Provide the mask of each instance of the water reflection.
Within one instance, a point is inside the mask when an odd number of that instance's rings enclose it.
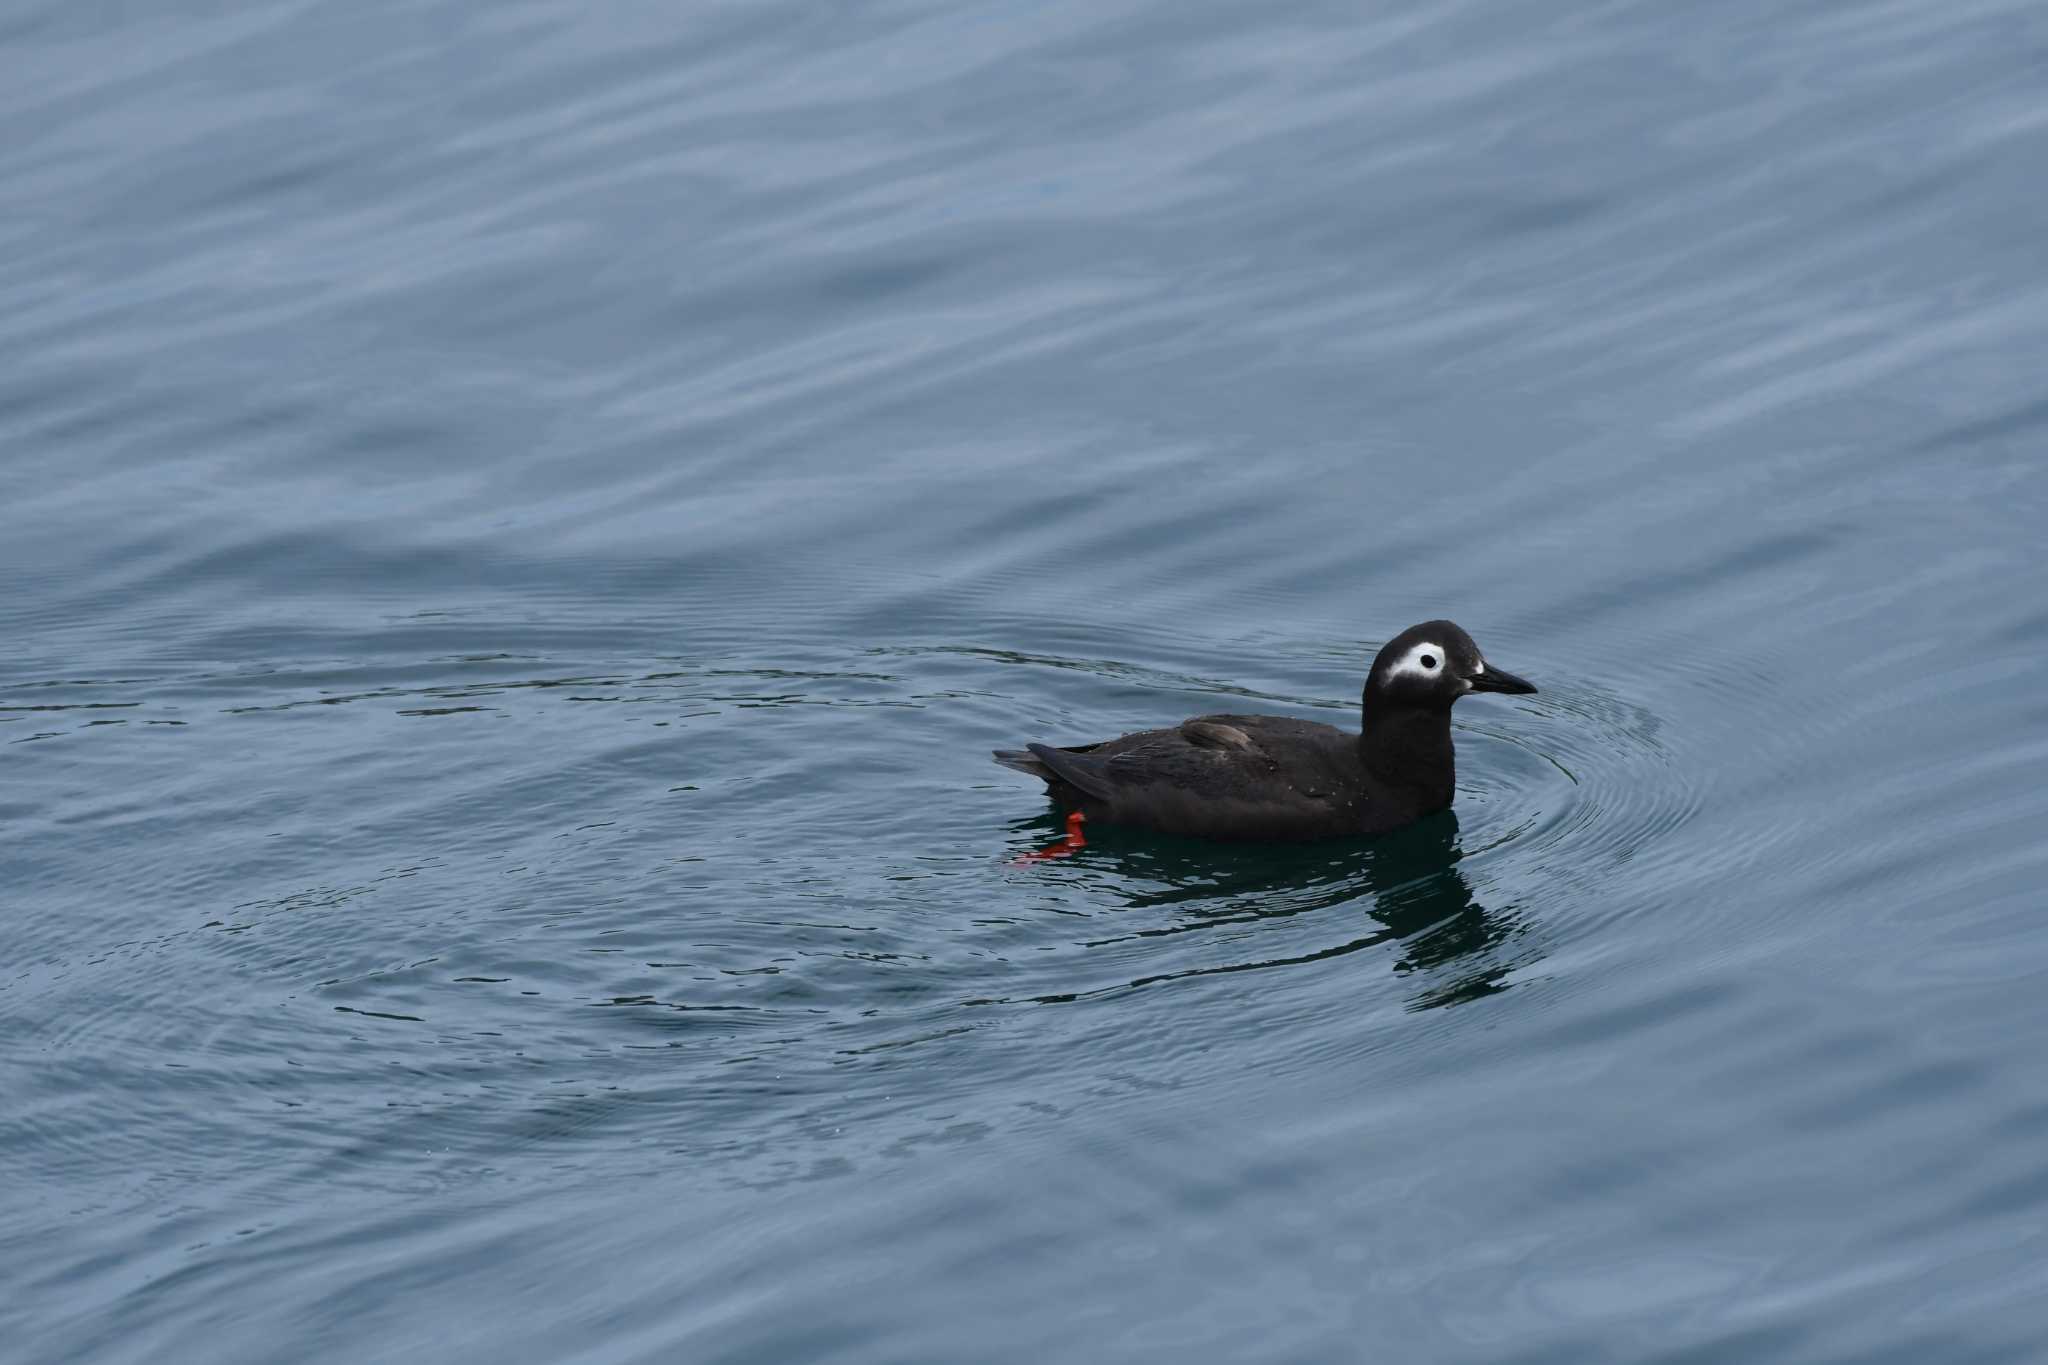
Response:
[[[1119,895],[1121,912],[1171,910],[1173,917],[1084,941],[1091,950],[1161,939],[1206,946],[1234,926],[1256,926],[1307,916],[1338,915],[1331,923],[1355,929],[1349,910],[1362,910],[1376,928],[1307,947],[1300,932],[1285,935],[1294,950],[1223,962],[1178,963],[1110,988],[1032,997],[1041,1003],[1059,1003],[1191,977],[1289,967],[1398,943],[1402,950],[1392,969],[1421,986],[1407,1003],[1418,1010],[1459,1004],[1506,990],[1510,973],[1538,955],[1513,952],[1525,928],[1514,908],[1490,909],[1479,901],[1460,864],[1464,856],[1455,812],[1446,812],[1402,830],[1361,843],[1305,847],[1213,844],[1106,827],[1090,830],[1086,849],[1078,850],[1070,867],[1077,879]],[[1035,836],[1055,822],[1041,818],[1019,827]],[[1189,955],[1168,941],[1159,956],[1169,960]]]

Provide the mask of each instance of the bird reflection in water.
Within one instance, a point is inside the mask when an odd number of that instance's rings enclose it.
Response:
[[[1463,857],[1456,812],[1445,811],[1398,831],[1361,841],[1305,846],[1219,844],[1091,825],[1086,840],[1069,836],[1017,861],[1022,865],[1050,856],[1068,858],[1085,848],[1088,858],[1064,864],[1097,885],[1112,886],[1123,896],[1122,912],[1173,909],[1176,918],[1088,942],[1090,948],[1191,934],[1205,936],[1225,927],[1304,916],[1359,904],[1377,925],[1372,931],[1307,951],[1246,961],[1192,965],[1138,977],[1109,990],[1125,990],[1195,976],[1264,970],[1320,961],[1398,942],[1402,950],[1392,969],[1427,983],[1408,1003],[1417,1011],[1463,1003],[1506,990],[1510,971],[1524,963],[1506,950],[1523,928],[1514,910],[1492,911],[1478,902],[1459,863]],[[1060,1003],[1104,991],[1034,997],[1043,1003]],[[1019,828],[1036,834],[1047,822],[1037,819]]]

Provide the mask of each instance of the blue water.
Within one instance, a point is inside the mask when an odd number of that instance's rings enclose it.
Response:
[[[2048,1352],[2048,672],[2048,10],[2022,3],[1633,5],[1064,3],[80,5],[18,0],[0,22],[0,1358],[12,1361],[853,1361],[2006,1362]],[[1541,694],[1461,703],[1456,813],[1361,847],[1217,848],[1102,830],[1071,859],[1013,865],[1060,830],[1034,782],[990,763],[991,747],[1086,740],[1218,709],[1348,720],[1378,643],[1447,615]]]

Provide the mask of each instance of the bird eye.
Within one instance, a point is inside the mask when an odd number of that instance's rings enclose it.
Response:
[[[1439,665],[1437,660],[1434,655],[1424,654],[1419,661],[1422,667],[1429,670],[1433,670]]]

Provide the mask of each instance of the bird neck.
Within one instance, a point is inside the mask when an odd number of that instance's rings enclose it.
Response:
[[[1363,709],[1359,748],[1361,763],[1372,777],[1387,786],[1415,792],[1432,808],[1449,804],[1455,784],[1455,757],[1448,709],[1408,707],[1375,708],[1368,702]]]

